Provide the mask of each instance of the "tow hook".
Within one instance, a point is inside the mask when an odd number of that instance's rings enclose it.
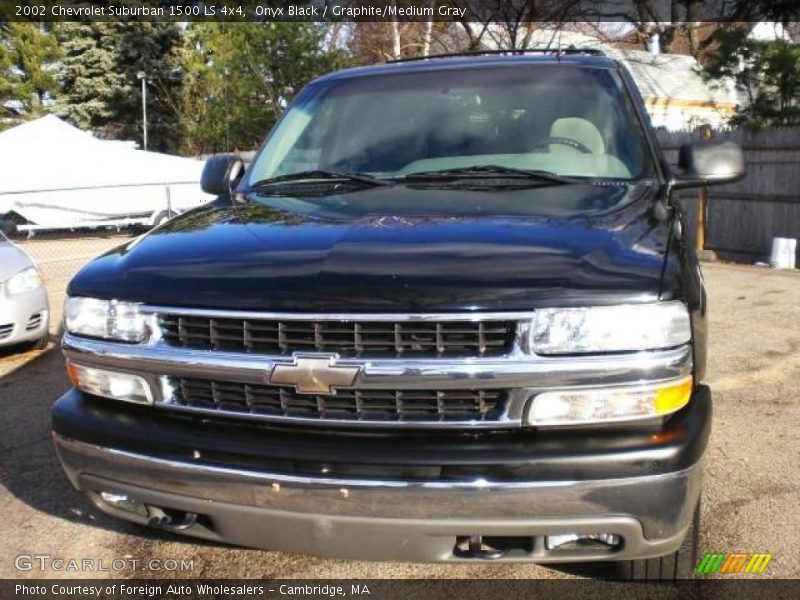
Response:
[[[179,531],[187,529],[196,523],[198,518],[198,514],[189,512],[179,511],[148,506],[150,515],[148,521],[148,525],[152,527],[170,531]]]
[[[484,544],[482,535],[476,535],[461,539],[457,543],[453,551],[454,555],[460,558],[464,558],[486,560],[493,560],[501,558],[506,554],[506,550]]]

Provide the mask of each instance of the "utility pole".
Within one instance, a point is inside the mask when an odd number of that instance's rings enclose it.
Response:
[[[697,212],[696,243],[696,249],[699,253],[705,251],[706,234],[707,226],[707,219],[708,191],[707,186],[703,185],[699,190]],[[706,124],[701,127],[701,135],[704,141],[709,141],[713,139],[714,133],[710,126]]]
[[[148,143],[146,98],[146,73],[140,70],[137,74],[137,78],[141,80],[142,107],[143,129],[143,149],[147,150]]]

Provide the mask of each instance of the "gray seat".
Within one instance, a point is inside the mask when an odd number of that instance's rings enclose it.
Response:
[[[595,125],[586,119],[575,117],[561,118],[553,122],[550,131],[550,137],[563,138],[573,140],[585,146],[594,154],[605,154],[605,143],[602,135]],[[563,144],[550,144],[549,152],[564,153],[573,153],[579,150]]]

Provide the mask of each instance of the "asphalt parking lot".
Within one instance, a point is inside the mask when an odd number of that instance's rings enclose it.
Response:
[[[714,391],[714,428],[708,458],[702,508],[701,552],[771,552],[774,557],[763,577],[800,578],[800,511],[796,510],[800,486],[800,387],[796,384],[800,379],[800,271],[784,271],[711,263],[704,267],[710,295],[711,337],[708,379]],[[54,557],[102,560],[135,559],[143,563],[151,559],[193,560],[193,569],[168,574],[189,577],[381,578],[385,577],[560,578],[575,576],[576,572],[529,565],[462,565],[394,564],[333,560],[229,547],[174,537],[113,520],[93,509],[69,485],[58,466],[49,435],[49,407],[69,387],[60,352],[52,350],[40,354],[0,355],[0,404],[3,408],[0,441],[0,505],[5,513],[0,528],[0,577],[85,576],[106,577],[109,573],[76,573],[15,569],[14,558],[21,554],[48,554]],[[164,573],[123,570],[109,575],[156,577]]]

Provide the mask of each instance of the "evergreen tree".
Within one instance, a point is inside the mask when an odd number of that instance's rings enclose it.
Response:
[[[33,23],[13,22],[4,24],[0,29],[0,103],[14,102],[19,104],[22,110],[30,116],[36,116],[45,109],[47,104],[55,96],[58,85],[55,74],[60,51],[55,37],[43,24]]]
[[[61,75],[63,101],[57,106],[57,112],[79,127],[93,130],[101,136],[116,139],[132,139],[143,143],[141,81],[136,75],[142,71],[146,74],[147,94],[148,150],[175,151],[180,144],[182,136],[178,110],[182,80],[179,64],[182,36],[181,28],[177,24],[148,22],[101,22],[85,23],[58,23],[56,31],[64,52]]]
[[[703,74],[710,81],[716,81],[723,77],[732,78],[748,100],[731,120],[731,125],[758,128],[777,126],[800,126],[800,46],[787,40],[766,41],[751,39],[747,30],[724,31],[720,30],[715,33],[716,46],[710,54]]]
[[[192,23],[188,29],[183,64],[185,76],[181,113],[186,135],[185,152],[195,154],[239,149],[248,150],[257,147],[279,116],[286,104],[308,81],[321,74],[345,65],[348,59],[343,51],[326,49],[326,40],[330,33],[330,25],[315,23],[241,23]]]
[[[9,24],[0,22],[0,104],[4,104],[11,99],[11,70],[12,66],[10,57],[9,46]]]

